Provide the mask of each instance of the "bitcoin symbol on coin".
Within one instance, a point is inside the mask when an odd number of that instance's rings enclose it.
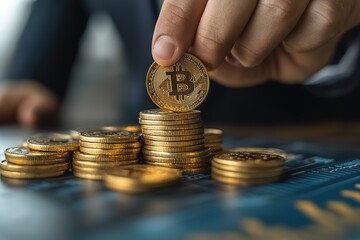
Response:
[[[171,92],[169,92],[170,97],[171,96],[175,96],[178,101],[184,100],[185,95],[189,95],[193,92],[195,87],[193,82],[191,80],[191,73],[188,71],[183,70],[182,66],[180,65],[174,65],[173,67],[173,71],[167,72],[165,74],[170,76],[171,86]]]

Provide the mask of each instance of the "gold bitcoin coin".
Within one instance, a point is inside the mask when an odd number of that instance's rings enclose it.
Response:
[[[44,151],[74,151],[78,149],[79,147],[79,141],[75,139],[74,139],[68,134],[49,134],[45,135],[42,135],[37,137],[33,137],[29,139],[28,140],[28,147],[33,150]]]
[[[79,167],[92,168],[100,168],[102,169],[107,168],[120,166],[133,164],[137,164],[139,161],[138,159],[121,161],[111,161],[103,162],[97,161],[99,162],[91,161],[81,160],[74,158],[72,163]]]
[[[80,147],[94,148],[103,149],[127,149],[140,148],[141,146],[141,142],[120,143],[99,143],[87,142],[81,141],[80,143]]]
[[[205,149],[197,151],[190,152],[176,153],[163,152],[159,151],[155,151],[145,150],[144,148],[143,153],[145,155],[156,156],[163,157],[182,158],[190,157],[188,158],[195,157],[206,156],[210,154],[210,149]]]
[[[179,136],[194,135],[203,134],[204,132],[203,128],[196,128],[198,129],[182,130],[170,130],[166,131],[160,130],[145,130],[145,129],[141,132],[145,135],[162,136]]]
[[[193,135],[183,136],[159,136],[149,135],[143,134],[143,139],[149,140],[160,141],[168,141],[172,142],[185,141],[190,141],[199,139],[203,139],[204,137],[204,135],[202,134]]]
[[[140,133],[141,131],[140,125],[129,125],[125,126],[105,126],[100,128],[101,130],[114,131],[127,131],[131,132]]]
[[[186,53],[178,62],[173,65],[167,67],[161,66],[154,62],[149,69],[146,81],[147,90],[150,97],[155,104],[162,109],[178,112],[186,112],[197,108],[205,99],[208,93],[210,83],[208,73],[205,67],[199,59],[192,55]]]
[[[138,158],[138,154],[119,155],[94,155],[82,153],[78,151],[75,151],[74,154],[74,158],[76,158],[80,160],[93,161],[105,162],[108,161],[120,161],[133,160]]]
[[[105,185],[113,189],[123,191],[131,191],[138,192],[138,190],[141,192],[145,190],[151,190],[168,186],[178,183],[181,179],[181,173],[174,169],[166,168],[157,166],[145,165],[129,165],[127,166],[119,167],[107,171],[104,177]]]
[[[189,124],[175,125],[141,125],[141,129],[144,130],[161,130],[165,131],[178,130],[185,130],[199,128],[203,128],[203,126],[202,122],[198,122],[200,123]]]
[[[200,139],[187,141],[175,141],[171,142],[167,141],[160,141],[143,139],[143,141],[144,145],[148,145],[164,147],[175,147],[192,146],[197,145],[204,144],[204,139]]]
[[[153,120],[160,120],[164,121],[171,120],[178,120],[195,119],[193,118],[199,119],[201,116],[201,111],[197,110],[193,110],[185,112],[171,112],[161,109],[152,109],[150,110],[141,111],[140,114],[140,119]]]
[[[142,148],[122,149],[107,149],[89,148],[80,146],[79,151],[83,153],[95,155],[122,155],[135,154],[140,153],[141,149]]]
[[[200,150],[205,148],[203,144],[199,144],[201,145],[185,146],[181,147],[167,147],[159,146],[145,145],[144,144],[143,149],[153,151],[157,151],[172,152],[176,153],[177,152],[188,152]]]
[[[236,172],[232,171],[224,170],[219,169],[213,166],[212,168],[212,172],[218,175],[235,178],[251,179],[260,178],[265,178],[278,176],[282,174],[282,169],[281,169],[277,171],[273,171],[253,172]]]
[[[258,152],[226,152],[213,156],[213,160],[220,164],[237,166],[250,167],[274,167],[283,166],[285,162],[285,158],[279,155],[275,154],[266,153]]]
[[[163,157],[147,155],[144,155],[143,158],[145,160],[153,162],[175,163],[197,163],[207,161],[209,161],[210,157],[210,155],[208,155],[197,157],[190,157],[192,158],[186,157],[181,157],[183,158],[175,157]]]
[[[35,151],[28,149],[30,148],[18,147],[13,147],[5,150],[4,154],[5,154],[7,160],[17,160],[40,161],[45,160],[43,161],[54,159],[62,158],[66,158],[69,154],[68,152],[47,152]]]
[[[169,120],[165,121],[161,120],[155,120],[139,119],[139,123],[143,125],[151,125],[166,126],[183,125],[185,125],[199,123],[201,122],[201,119],[199,118],[194,118],[194,119],[176,120]]]
[[[46,178],[60,176],[64,174],[65,174],[66,171],[48,172],[36,173],[24,172],[20,172],[3,170],[1,171],[1,175],[10,178],[25,179],[29,179]]]
[[[214,173],[211,174],[211,175],[213,179],[217,180],[219,182],[227,184],[242,185],[254,185],[270,183],[278,181],[281,179],[281,176],[270,177],[266,178],[247,179],[241,178],[235,178],[222,176]]]
[[[19,165],[10,163],[4,160],[0,162],[0,166],[2,170],[20,172],[38,173],[49,172],[53,172],[64,171],[69,169],[70,165],[68,162],[64,162],[55,164],[45,165]]]
[[[111,143],[135,142],[139,141],[140,135],[139,133],[136,133],[122,130],[118,131],[114,131],[104,130],[98,129],[100,130],[93,130],[81,132],[80,137],[80,141],[90,142]]]

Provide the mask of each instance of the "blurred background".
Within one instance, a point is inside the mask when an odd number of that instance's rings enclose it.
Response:
[[[76,127],[79,126],[112,125],[121,117],[118,98],[121,91],[122,80],[126,78],[127,73],[122,48],[121,40],[110,18],[105,13],[99,12],[92,15],[83,38],[79,54],[72,72],[71,83],[61,111],[61,121],[62,126]],[[10,57],[16,45],[17,40],[28,18],[31,5],[36,0],[11,0],[9,1],[0,1],[0,81],[4,81],[4,73]],[[96,98],[94,93],[104,92],[106,97]]]

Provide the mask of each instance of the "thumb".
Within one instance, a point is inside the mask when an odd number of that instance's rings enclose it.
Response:
[[[188,50],[195,36],[198,25],[206,4],[207,0],[199,0],[195,1],[191,0],[184,0],[180,1],[176,0],[165,0],[162,7],[158,20],[156,24],[153,36],[152,51],[153,58],[159,65],[168,66],[173,64],[180,59],[183,54]]]

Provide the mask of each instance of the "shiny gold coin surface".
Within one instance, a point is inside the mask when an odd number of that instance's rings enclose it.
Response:
[[[35,173],[25,172],[20,172],[3,170],[1,171],[1,175],[2,175],[9,178],[26,179],[31,179],[46,178],[59,176],[63,175],[66,171],[50,172]]]
[[[31,166],[42,165],[50,165],[59,163],[63,163],[67,161],[67,159],[65,158],[44,159],[30,159],[12,158],[7,158],[7,162],[10,163],[18,165],[27,165]]]
[[[80,141],[80,147],[94,148],[103,149],[127,149],[140,148],[141,146],[141,142],[120,143],[96,143]]]
[[[119,183],[122,184],[130,184],[144,186],[155,187],[159,187],[171,184],[180,181],[181,175],[179,171],[172,169],[161,167],[146,165],[141,165],[132,165],[124,166],[112,169],[107,171],[105,177],[105,182],[110,182],[113,184]]]
[[[250,167],[272,167],[283,166],[285,162],[285,158],[279,155],[275,154],[258,152],[224,152],[213,157],[214,161],[215,161],[220,164],[237,166]]]
[[[205,99],[208,93],[210,84],[208,72],[202,62],[197,58],[191,54],[185,53],[179,61],[173,65],[167,67],[161,66],[154,62],[150,67],[147,74],[146,84],[148,93],[153,102],[162,109],[178,112],[186,112],[197,108]]]
[[[145,161],[146,164],[148,164],[160,166],[173,168],[180,169],[189,169],[205,167],[210,167],[211,164],[210,160],[207,161],[195,163],[169,163],[150,161]]]
[[[172,153],[159,151],[155,151],[145,150],[144,148],[143,153],[145,155],[155,156],[164,157],[179,158],[183,158],[190,157],[188,158],[195,157],[206,156],[210,154],[210,149],[205,149],[197,151],[190,152],[176,153]]]
[[[281,169],[277,171],[264,171],[260,173],[258,172],[237,172],[225,170],[222,170],[215,167],[212,167],[212,172],[218,175],[235,178],[251,179],[260,178],[265,178],[279,176],[282,174],[282,169]]]
[[[101,130],[114,131],[126,131],[138,133],[141,132],[141,128],[140,125],[128,125],[124,126],[105,126],[100,128]]]
[[[136,164],[140,161],[138,159],[121,161],[115,161],[99,162],[91,161],[81,160],[74,158],[72,163],[79,167],[90,168],[101,168],[101,169],[119,166],[134,164]]]
[[[224,132],[220,129],[206,128],[204,130],[206,136],[210,138],[213,137],[222,137],[223,133]]]
[[[204,132],[203,128],[196,128],[198,129],[182,130],[170,130],[166,131],[160,130],[143,130],[142,133],[146,135],[161,136],[181,136],[194,135],[203,134]]]
[[[80,147],[79,151],[83,153],[95,155],[122,155],[135,154],[140,153],[141,149],[142,148],[122,149],[107,149],[89,148],[80,146]]]
[[[159,146],[145,145],[144,144],[143,149],[153,151],[157,151],[172,152],[176,153],[177,152],[188,152],[200,150],[205,148],[203,144],[199,144],[201,145],[185,146],[181,147],[167,147]]]
[[[9,171],[22,172],[36,173],[64,171],[69,169],[70,165],[68,162],[64,162],[55,164],[43,165],[19,165],[6,162],[8,161],[3,160],[0,164],[0,168],[3,170]]]
[[[202,122],[197,122],[199,123],[190,124],[172,125],[141,125],[142,132],[144,130],[161,130],[165,131],[174,130],[185,130],[199,128],[203,128],[203,126]]]
[[[80,137],[80,141],[90,142],[111,143],[136,142],[139,140],[141,134],[132,132],[120,130],[121,131],[114,131],[104,130],[98,129],[100,130],[93,130],[81,132]]]
[[[84,172],[80,170],[73,170],[73,175],[79,178],[81,178],[91,180],[103,180],[103,174],[99,174]]]
[[[153,120],[139,119],[139,123],[143,125],[153,125],[168,126],[181,125],[185,125],[199,123],[201,122],[201,119],[199,118],[194,118],[194,119],[176,120],[169,120],[165,121],[161,120]]]
[[[235,148],[230,148],[225,150],[228,152],[245,152],[258,153],[269,154],[278,155],[285,159],[286,159],[286,152],[280,149],[274,148],[270,148],[252,147],[237,147]]]
[[[175,157],[162,157],[156,156],[144,155],[143,158],[145,160],[152,162],[174,163],[197,163],[207,161],[211,160],[210,159],[210,155],[208,155],[197,157],[190,157],[192,158],[186,157],[181,157],[183,158]]]
[[[79,141],[75,139],[74,139],[68,134],[49,134],[47,135],[43,135],[36,137],[35,137],[28,139],[28,147],[33,150],[44,151],[73,151],[78,149],[79,147]]]
[[[142,111],[140,113],[140,119],[155,120],[160,120],[164,121],[169,120],[183,120],[197,118],[198,120],[201,116],[201,111],[197,110],[193,110],[185,112],[171,112],[161,109],[150,109],[152,110],[148,110]]]
[[[211,175],[213,179],[214,179],[219,182],[227,184],[242,185],[254,185],[265,184],[275,182],[280,180],[282,176],[278,176],[266,178],[247,179],[239,178],[235,178],[222,176],[214,173],[211,174]]]
[[[39,161],[44,160],[60,158],[65,158],[70,154],[67,152],[46,152],[30,150],[29,148],[19,147],[13,147],[6,149],[4,153],[8,161],[9,159],[14,160],[19,160],[19,159]]]
[[[248,173],[254,173],[273,172],[282,172],[283,168],[282,166],[276,167],[262,167],[264,168],[259,167],[253,168],[255,167],[248,167],[229,165],[221,164],[214,160],[212,160],[212,166],[217,168],[221,170],[237,172]]]
[[[171,142],[177,141],[175,142],[184,141],[190,141],[194,140],[203,139],[204,137],[204,135],[202,134],[193,135],[181,136],[157,136],[144,134],[142,135],[143,139],[149,140],[160,141],[173,141]]]
[[[204,144],[204,139],[200,139],[184,141],[160,141],[143,139],[143,141],[144,145],[148,145],[164,147],[177,147],[188,146],[192,146],[197,145]]]
[[[120,161],[133,160],[138,158],[138,154],[119,155],[95,155],[87,154],[77,151],[75,151],[74,154],[74,158],[76,158],[80,160],[95,161],[103,162],[110,161]]]

